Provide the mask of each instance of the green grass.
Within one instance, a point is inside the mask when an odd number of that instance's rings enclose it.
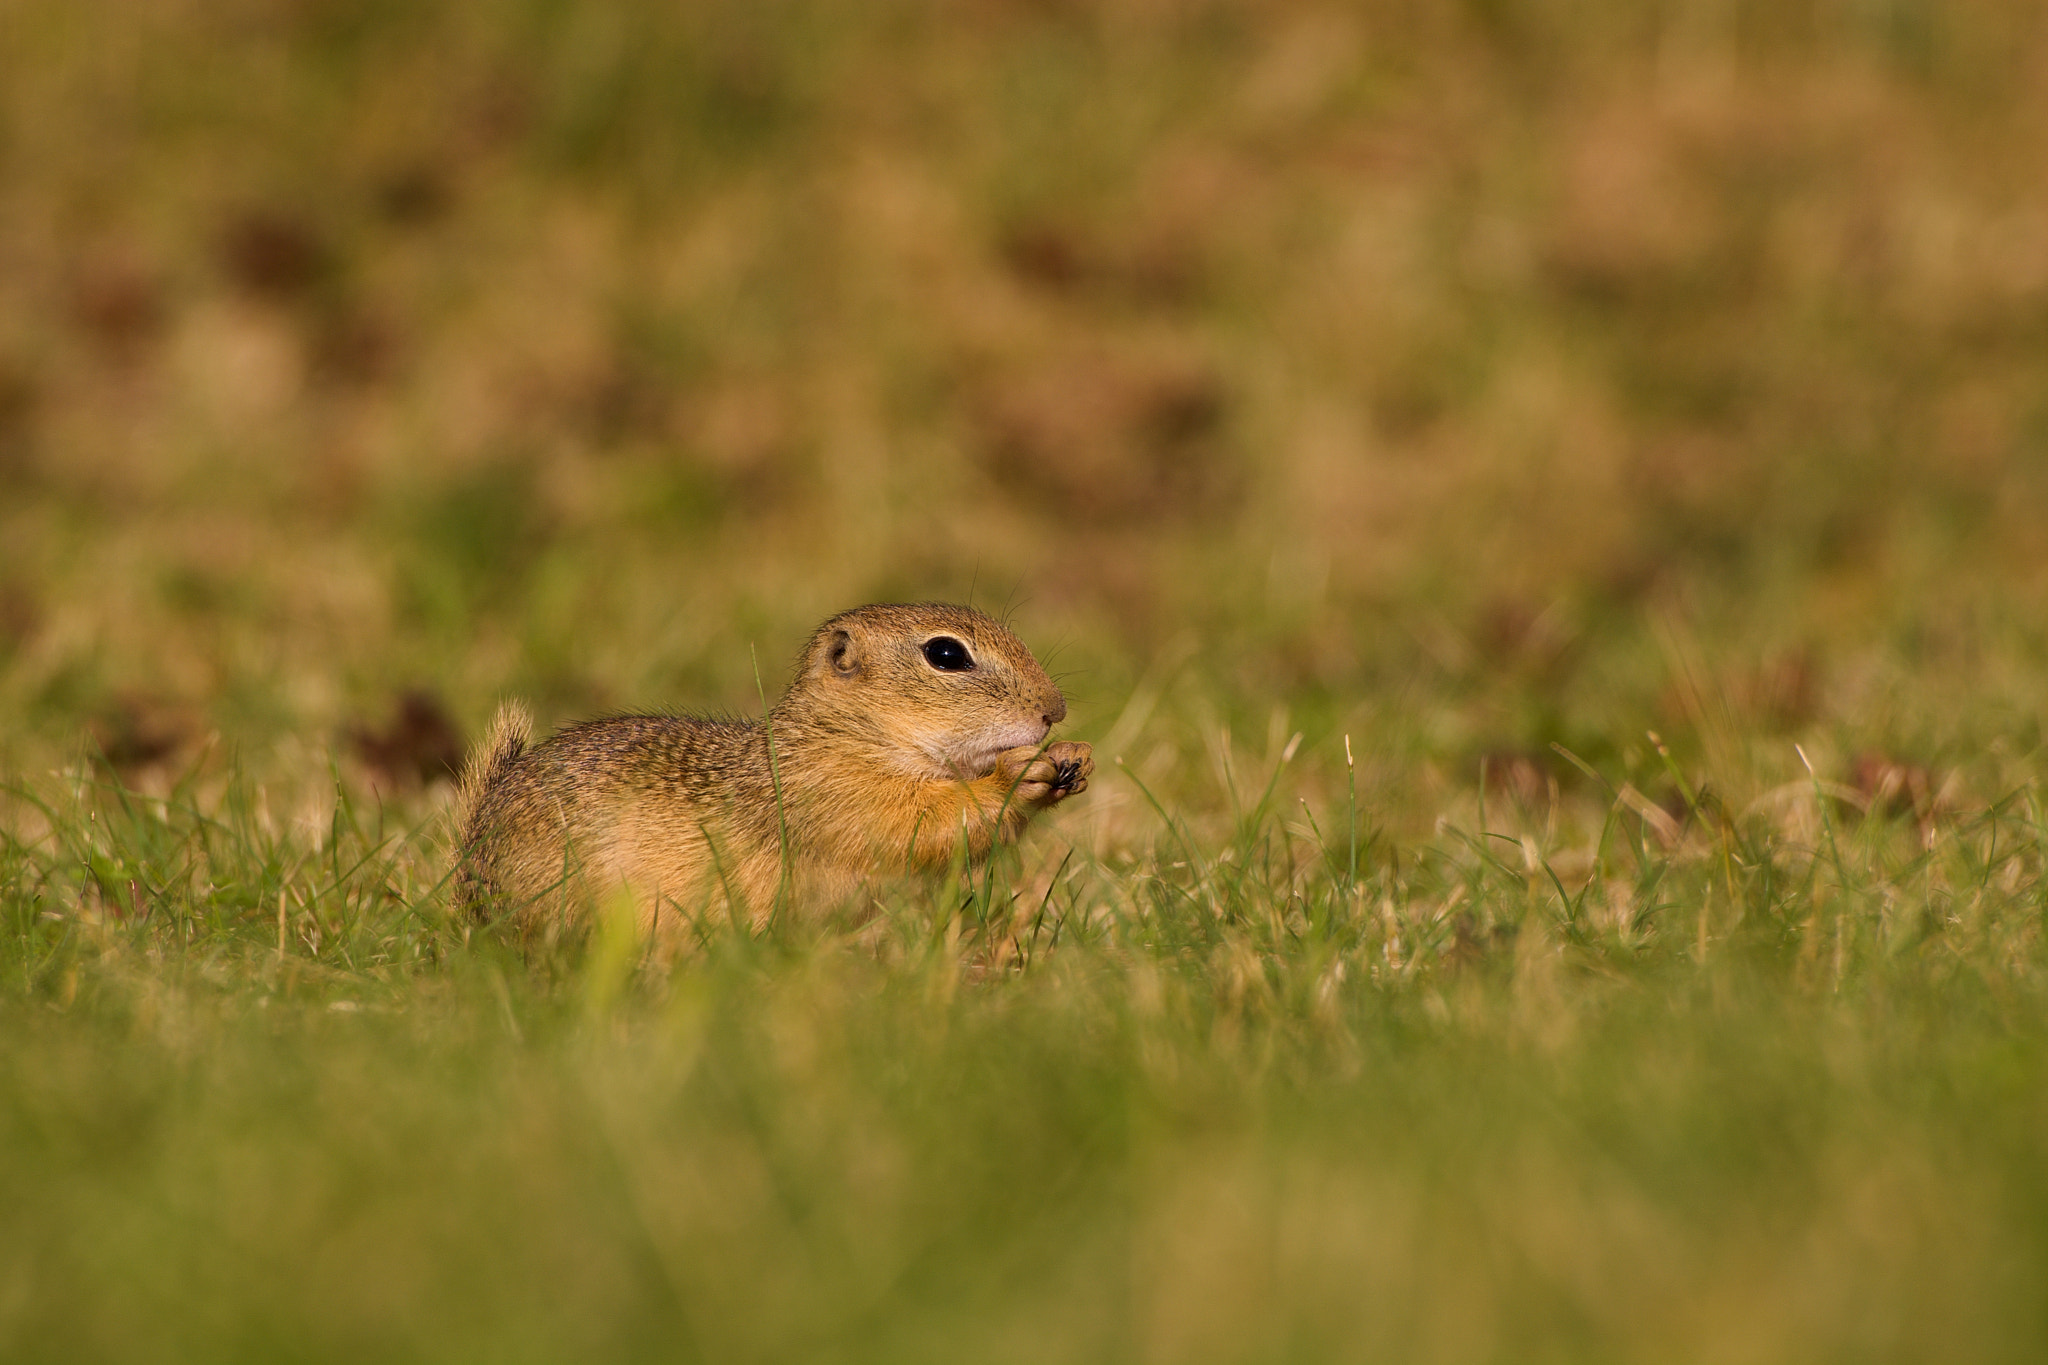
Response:
[[[2048,1350],[2048,901],[2042,822],[2048,507],[2048,35],[2037,0],[1410,4],[1303,0],[662,3],[12,0],[0,25],[0,1360],[628,1359],[956,1361],[2027,1360]],[[527,949],[449,918],[441,759],[513,695],[548,725],[617,708],[756,712],[806,631],[838,608],[930,596],[1003,610],[1060,680],[1098,776],[984,880],[887,888],[872,919],[791,914],[755,938],[721,927],[665,975],[620,936]]]
[[[9,1358],[1379,1359],[2027,1358],[2048,1329],[2036,1290],[2048,1268],[2048,1060],[2041,815],[2030,788],[1972,815],[1864,819],[1807,788],[1766,815],[1701,803],[1668,846],[1626,804],[1579,798],[1544,821],[1513,811],[1403,847],[1362,828],[1356,879],[1343,797],[1287,818],[1285,771],[1268,799],[1210,831],[1175,827],[1140,849],[979,881],[968,895],[907,887],[868,922],[786,920],[761,937],[717,929],[672,974],[649,974],[630,939],[520,953],[447,917],[436,839],[341,806],[324,826],[279,826],[243,781],[159,801],[82,781],[6,846],[4,1126]]]

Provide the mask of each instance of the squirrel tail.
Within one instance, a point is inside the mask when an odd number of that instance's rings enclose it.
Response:
[[[474,913],[480,912],[487,889],[483,869],[478,864],[485,830],[479,827],[479,817],[488,798],[529,746],[532,729],[531,713],[517,701],[502,703],[486,734],[468,756],[458,786],[454,815],[460,864],[457,879],[457,902]]]
[[[466,829],[487,792],[498,783],[512,764],[525,752],[531,737],[532,723],[530,714],[520,702],[508,701],[500,706],[485,737],[471,752],[463,770],[457,793],[457,809],[461,826]]]

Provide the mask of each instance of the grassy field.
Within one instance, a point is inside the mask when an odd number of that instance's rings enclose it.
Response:
[[[0,1360],[1622,1361],[2035,1360],[2048,1348],[2048,750],[2048,22],[2025,0],[1617,4],[1122,0],[621,5],[11,0],[0,35]],[[618,933],[533,951],[448,909],[448,766],[506,695],[553,723],[623,707],[757,712],[812,624],[855,602],[925,596],[1002,609],[1062,681],[1099,776],[983,878],[883,888],[869,916],[799,914],[755,936],[720,928],[666,973]]]

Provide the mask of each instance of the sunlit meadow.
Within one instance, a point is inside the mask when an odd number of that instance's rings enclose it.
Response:
[[[0,1359],[19,1360],[1621,1361],[2036,1360],[2048,1346],[2048,756],[2048,16],[2029,3],[1092,0],[654,5],[10,0],[0,11]],[[714,923],[666,970],[614,928],[544,946],[454,916],[447,894],[451,768],[504,696],[555,723],[626,707],[757,713],[812,624],[853,603],[926,596],[1002,611],[1060,680],[1099,775],[1003,861],[744,933]]]

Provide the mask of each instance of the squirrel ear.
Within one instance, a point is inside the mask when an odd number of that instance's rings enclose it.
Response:
[[[834,672],[842,677],[849,678],[861,672],[861,662],[854,638],[850,632],[842,629],[834,632],[827,644],[826,654]]]

